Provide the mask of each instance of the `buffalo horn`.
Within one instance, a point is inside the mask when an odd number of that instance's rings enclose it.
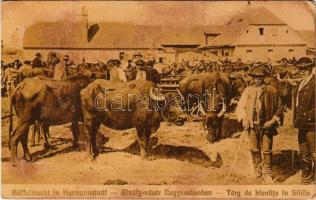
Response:
[[[184,97],[179,90],[180,89],[176,89],[177,93],[178,93],[182,100],[183,101],[184,101]]]
[[[150,98],[156,101],[164,101],[165,100],[165,96],[161,94],[158,96],[153,93],[153,89],[151,86],[150,91]]]
[[[221,111],[217,114],[217,117],[220,118],[225,114],[226,110],[226,106],[224,102],[223,101],[223,106]]]

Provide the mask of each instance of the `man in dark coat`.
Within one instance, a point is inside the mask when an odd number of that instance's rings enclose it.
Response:
[[[294,127],[299,129],[298,136],[298,141],[300,150],[301,160],[301,165],[302,171],[301,180],[303,184],[307,184],[311,183],[315,181],[315,177],[316,169],[315,171],[316,158],[315,135],[315,63],[309,62],[311,63],[304,63],[295,65],[302,71],[306,71],[306,75],[303,79],[298,86],[295,105],[294,114]]]
[[[153,60],[148,60],[146,64],[145,70],[146,72],[146,80],[148,80],[156,83],[156,84],[160,82],[160,75],[157,70],[153,68],[154,62]]]
[[[280,118],[283,113],[283,107],[279,96],[276,89],[273,87],[264,83],[264,79],[268,74],[267,70],[264,66],[261,65],[253,67],[249,74],[253,78],[252,85],[246,88],[242,94],[237,106],[236,111],[237,119],[242,122],[244,128],[249,134],[249,147],[251,152],[256,178],[259,180],[263,178],[265,183],[269,184],[273,183],[272,174],[272,164],[271,166],[272,156],[273,136],[277,134],[277,126],[280,122]]]
[[[44,64],[42,62],[42,57],[40,53],[36,53],[35,57],[32,62],[32,68],[39,68],[44,67]]]

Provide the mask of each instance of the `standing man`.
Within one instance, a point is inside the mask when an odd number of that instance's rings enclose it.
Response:
[[[146,80],[151,81],[157,84],[160,82],[160,75],[157,70],[153,68],[154,64],[154,61],[152,60],[148,60],[146,64],[145,70],[146,74]]]
[[[248,131],[249,145],[255,172],[256,179],[260,180],[263,179],[266,184],[273,184],[271,163],[272,157],[273,136],[277,134],[277,130],[276,128],[279,123],[279,120],[283,113],[283,107],[279,96],[276,89],[269,85],[264,84],[264,79],[268,74],[267,69],[263,64],[252,68],[249,74],[253,80],[252,85],[246,88],[242,94],[236,109],[237,120],[242,122],[244,130]]]
[[[145,62],[142,60],[138,60],[134,63],[136,64],[137,72],[136,76],[136,80],[146,80],[147,78],[145,68]]]
[[[298,140],[300,152],[301,160],[301,167],[302,171],[301,178],[301,183],[305,184],[309,184],[315,182],[315,175],[316,171],[315,167],[316,163],[315,126],[315,63],[310,59],[306,62],[302,62],[299,60],[295,65],[299,70],[299,74],[301,78],[293,79],[278,79],[279,81],[284,82],[290,83],[291,85],[298,86],[296,93],[295,101],[294,116],[294,127],[298,129]]]
[[[124,71],[120,68],[120,66],[121,62],[119,60],[115,59],[116,60],[110,60],[108,63],[108,65],[110,69],[109,73],[110,79],[110,81],[119,82],[127,82],[127,78]]]
[[[32,62],[32,68],[39,68],[44,67],[44,64],[42,62],[42,57],[40,53],[36,53],[35,56],[35,57]]]
[[[297,90],[296,101],[294,112],[294,127],[298,129],[298,140],[300,152],[301,160],[301,166],[302,170],[301,181],[304,184],[309,184],[315,181],[316,148],[315,143],[316,143],[315,138],[315,63],[309,62],[311,63],[302,63],[295,66],[300,69],[302,75],[304,74],[303,80],[300,82]]]
[[[62,58],[64,59],[54,67],[54,74],[53,79],[56,80],[66,80],[68,75],[68,71],[67,66],[69,66],[69,57],[70,56],[66,55]]]

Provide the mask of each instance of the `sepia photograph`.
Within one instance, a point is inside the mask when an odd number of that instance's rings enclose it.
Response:
[[[316,7],[313,1],[94,1],[1,1],[1,197],[12,199],[136,199],[226,199],[230,198],[273,199],[316,199],[315,80],[316,37],[315,32]]]

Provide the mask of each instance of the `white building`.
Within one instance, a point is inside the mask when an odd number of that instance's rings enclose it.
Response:
[[[253,7],[249,6],[235,16],[234,16],[232,20],[222,27],[220,31],[205,34],[206,40],[206,45],[200,48],[204,53],[206,59],[212,59],[216,60],[223,59],[228,59],[235,60],[240,59],[245,62],[259,61],[263,62],[267,62],[268,60],[275,61],[279,60],[284,57],[289,58],[295,57],[298,58],[306,55],[306,43],[297,32],[264,7]]]

